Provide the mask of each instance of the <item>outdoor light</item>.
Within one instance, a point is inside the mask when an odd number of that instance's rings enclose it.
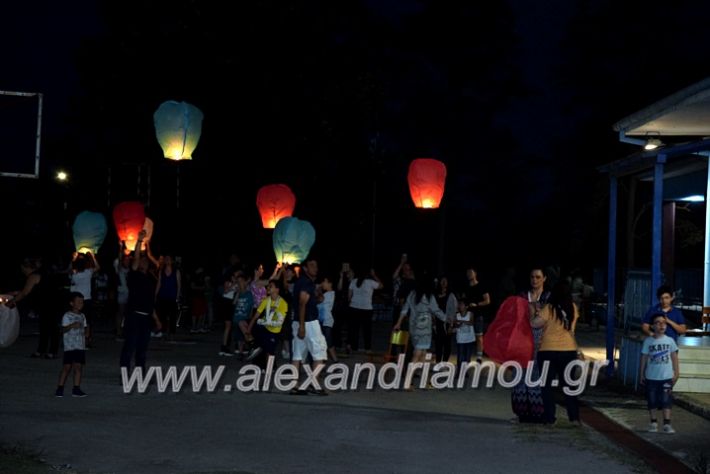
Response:
[[[56,175],[56,179],[61,182],[63,182],[67,180],[68,179],[68,175],[67,173],[63,171],[59,171]]]
[[[657,148],[663,145],[663,144],[660,139],[656,138],[649,138],[644,145],[644,149],[647,150],[652,150]]]
[[[76,250],[79,253],[84,253],[91,252],[95,255],[103,243],[107,233],[107,225],[105,217],[100,213],[87,211],[83,211],[76,216],[72,228],[73,237]]]
[[[296,202],[296,197],[288,186],[281,184],[264,185],[257,193],[256,203],[262,220],[263,227],[267,229],[273,229],[281,218],[292,216]]]
[[[191,160],[193,152],[198,144],[201,133],[203,114],[198,108],[185,102],[166,101],[154,112],[154,123],[157,139],[164,152],[164,157],[173,160]]]
[[[277,262],[288,264],[301,263],[306,259],[311,248],[315,241],[315,230],[309,222],[298,219],[294,217],[284,217],[276,224],[272,238],[275,255]]]
[[[445,187],[446,171],[446,166],[440,161],[434,159],[422,158],[413,160],[410,164],[408,174],[408,180],[411,198],[417,208],[434,209],[438,208],[443,197]]]
[[[125,252],[127,254],[134,250],[138,239],[138,235],[144,227],[146,219],[143,204],[136,201],[118,203],[114,208],[113,213],[113,218],[119,241],[124,241],[126,246]]]
[[[678,201],[691,202],[704,202],[705,200],[704,196],[702,195],[691,195],[678,199]]]

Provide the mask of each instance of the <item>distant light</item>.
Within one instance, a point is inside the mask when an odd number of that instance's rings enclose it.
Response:
[[[645,151],[646,150],[653,150],[663,145],[663,144],[659,139],[655,138],[649,138],[644,146]]]
[[[691,195],[678,199],[678,201],[691,202],[704,202],[705,200],[704,196],[702,195]]]
[[[56,179],[59,181],[65,181],[68,179],[68,175],[67,173],[63,171],[59,171],[56,175]]]

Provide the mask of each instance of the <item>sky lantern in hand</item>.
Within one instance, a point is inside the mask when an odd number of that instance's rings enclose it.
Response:
[[[284,217],[278,221],[273,233],[273,246],[277,262],[288,264],[295,264],[303,262],[307,257],[310,250],[315,241],[315,230],[309,222],[301,220],[294,217]]]
[[[256,202],[264,228],[269,229],[275,228],[278,221],[283,218],[292,216],[296,202],[296,197],[288,186],[281,184],[272,184],[261,187],[257,194]]]
[[[408,180],[411,198],[417,208],[435,209],[438,208],[443,197],[445,187],[446,171],[446,166],[440,161],[434,159],[424,158],[414,159],[410,164],[408,174]]]
[[[196,107],[185,102],[167,101],[160,105],[154,114],[154,123],[157,139],[164,152],[164,157],[171,160],[191,160],[194,151],[200,139],[203,116],[202,112]]]
[[[126,253],[129,253],[135,249],[139,233],[144,227],[146,218],[143,204],[137,201],[121,202],[115,206],[113,212],[113,218],[115,227],[117,231],[119,241],[125,242],[126,249]]]
[[[96,254],[103,243],[107,233],[107,225],[105,217],[100,213],[87,211],[83,211],[76,216],[72,228],[73,235],[76,251],[80,253],[85,253],[89,252]]]

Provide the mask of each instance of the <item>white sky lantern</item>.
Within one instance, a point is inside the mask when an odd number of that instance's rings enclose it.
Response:
[[[185,102],[167,101],[160,105],[154,114],[154,122],[157,139],[164,152],[164,158],[178,161],[192,159],[192,154],[198,144],[201,133],[203,114],[198,108]]]

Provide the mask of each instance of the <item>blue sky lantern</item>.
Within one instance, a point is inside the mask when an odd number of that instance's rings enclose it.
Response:
[[[103,243],[107,233],[107,223],[103,214],[89,211],[83,211],[76,216],[72,228],[74,241],[77,252],[82,253],[91,252],[96,254]]]
[[[311,248],[315,241],[315,230],[309,222],[298,219],[294,217],[284,217],[278,221],[273,233],[273,247],[277,261],[288,264],[301,263],[306,259]]]
[[[202,126],[203,114],[198,108],[185,102],[167,101],[160,105],[154,114],[154,123],[157,139],[164,152],[164,157],[173,160],[190,160],[200,138]]]

